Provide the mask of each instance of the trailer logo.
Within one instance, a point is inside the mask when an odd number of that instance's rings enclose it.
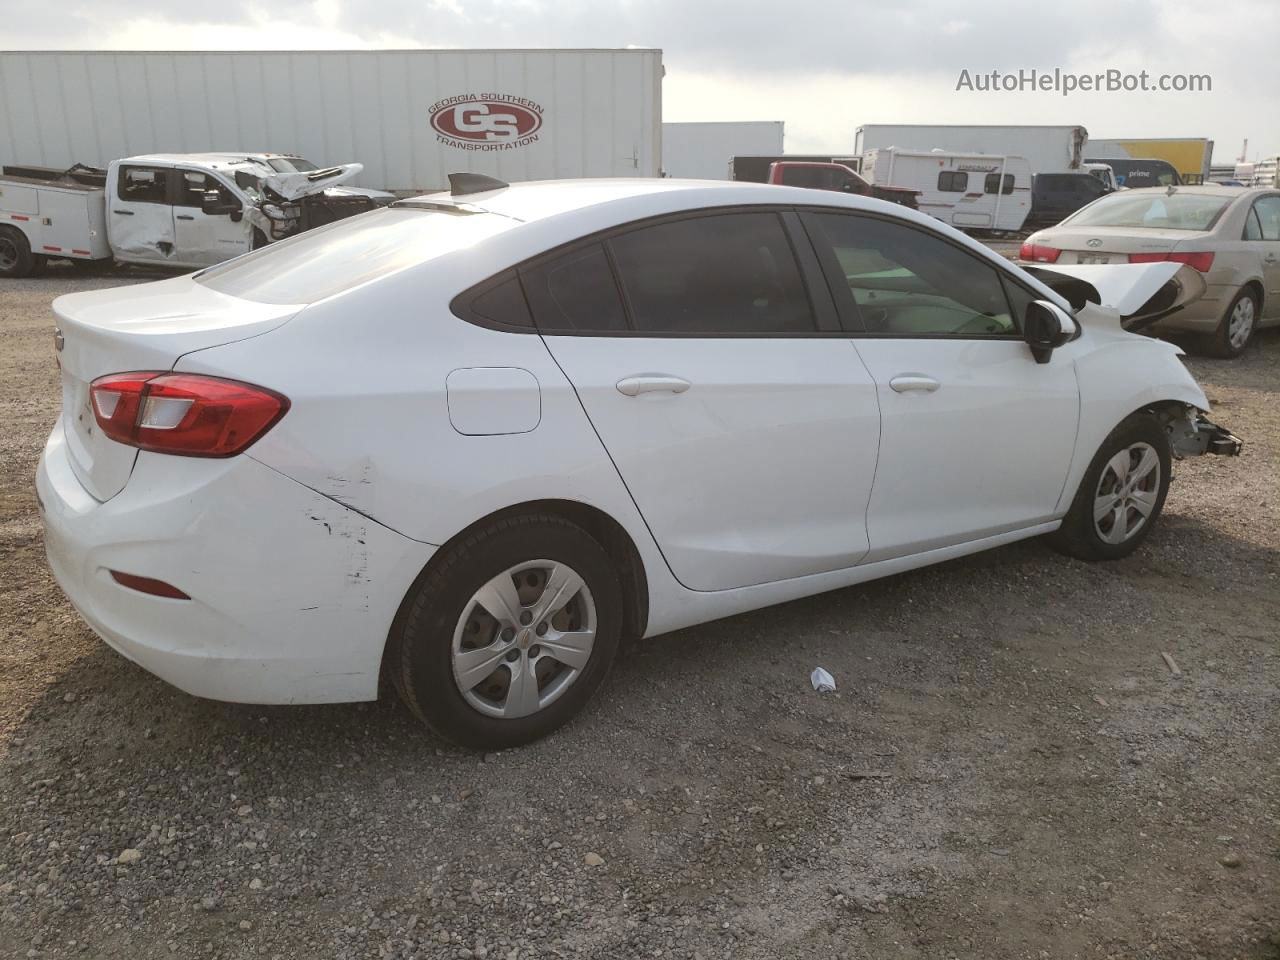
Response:
[[[437,141],[460,149],[486,151],[514,149],[538,141],[537,132],[543,124],[543,108],[537,103],[528,99],[511,95],[486,93],[461,95],[442,99],[430,108],[430,122],[437,135]]]

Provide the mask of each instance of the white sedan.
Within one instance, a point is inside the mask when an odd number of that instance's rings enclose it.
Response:
[[[1120,325],[1203,293],[1178,264],[1068,270],[1039,280],[932,218],[873,199],[775,186],[666,180],[548,182],[516,185],[460,174],[451,193],[424,196],[309,232],[188,277],[59,298],[54,304],[64,403],[37,470],[50,567],[85,621],[114,649],[191,694],[246,703],[315,703],[374,699],[385,674],[417,715],[448,739],[486,749],[529,741],[565,723],[601,684],[622,636],[648,636],[1046,534],[1062,549],[1086,560],[1124,557],[1152,531],[1165,498],[1174,456],[1238,452],[1240,442],[1203,418],[1209,404],[1169,344],[1127,333]]]

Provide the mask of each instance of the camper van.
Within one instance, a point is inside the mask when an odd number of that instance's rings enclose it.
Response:
[[[1031,169],[1027,160],[1019,156],[1000,156],[976,153],[958,153],[939,150],[915,151],[890,147],[871,151],[863,156],[861,175],[874,185],[901,187],[916,191],[919,210],[955,227],[965,230],[1011,232],[1020,230],[1031,207]]]

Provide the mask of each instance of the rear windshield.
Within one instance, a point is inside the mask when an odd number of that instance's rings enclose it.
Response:
[[[195,279],[209,288],[239,298],[274,304],[305,304],[324,299],[374,279],[469,246],[518,224],[514,220],[493,214],[408,207],[389,207],[321,227],[196,273]]]
[[[1120,192],[1101,198],[1064,221],[1074,225],[1125,227],[1201,231],[1210,229],[1233,197],[1182,193],[1142,193]]]

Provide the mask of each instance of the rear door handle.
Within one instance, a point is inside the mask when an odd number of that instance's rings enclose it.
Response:
[[[113,213],[117,215],[125,215],[130,216],[134,215],[134,211],[114,209]]]
[[[920,374],[908,373],[910,374],[901,374],[892,378],[889,382],[890,388],[899,393],[916,391],[921,392],[935,392],[940,386],[940,382],[932,377]]]
[[[185,215],[179,214],[175,215],[175,219],[182,220],[194,220],[194,215]]]
[[[690,381],[675,376],[662,374],[641,374],[622,379],[616,383],[617,390],[625,396],[634,397],[645,393],[666,392],[677,394],[687,391],[691,385]]]

